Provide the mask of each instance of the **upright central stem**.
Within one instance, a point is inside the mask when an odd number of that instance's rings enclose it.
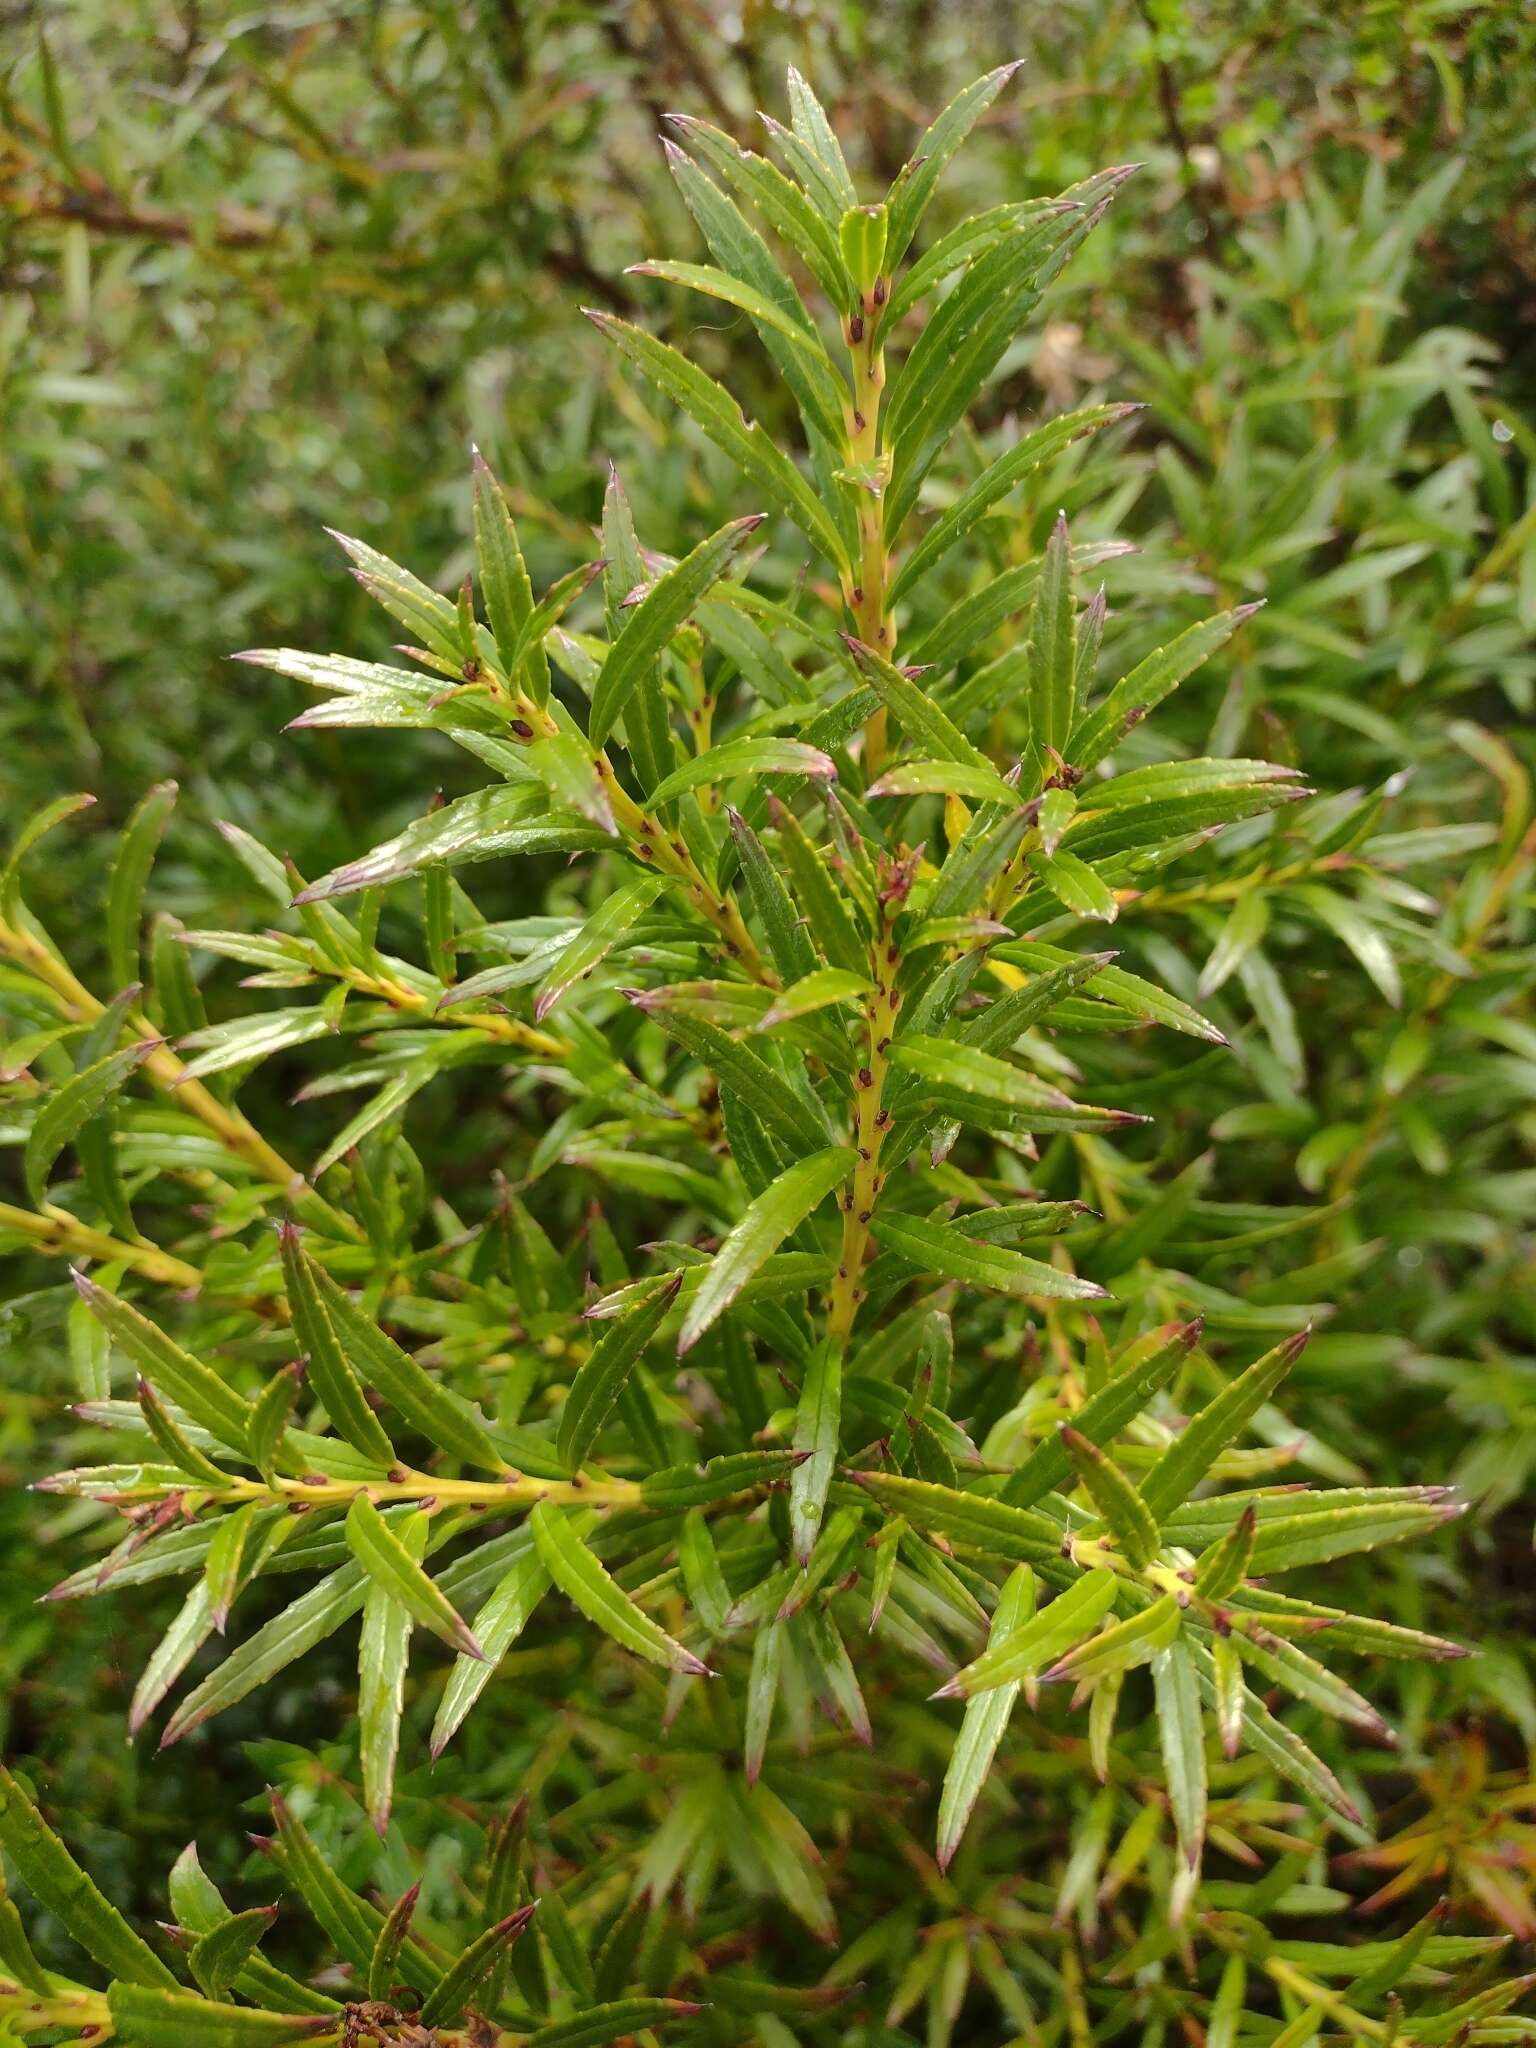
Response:
[[[846,1346],[863,1296],[862,1277],[870,1246],[869,1222],[882,1190],[881,1153],[891,1118],[883,1099],[889,1064],[887,1055],[901,998],[896,986],[898,956],[891,929],[905,895],[899,887],[880,896],[880,923],[871,945],[873,990],[867,1005],[867,1035],[865,1059],[857,1074],[853,1138],[858,1153],[853,1178],[843,1196],[842,1235],[837,1270],[828,1301],[829,1333]]]
[[[881,281],[865,296],[862,311],[851,316],[846,327],[853,383],[853,401],[848,422],[851,466],[864,474],[857,486],[859,545],[857,578],[846,594],[861,639],[889,660],[894,658],[894,632],[884,606],[889,569],[883,529],[883,480],[879,473],[879,420],[885,377],[883,350],[878,345],[879,317],[886,293]],[[871,777],[879,772],[886,753],[886,714],[883,705],[870,716],[865,729],[865,767]]]

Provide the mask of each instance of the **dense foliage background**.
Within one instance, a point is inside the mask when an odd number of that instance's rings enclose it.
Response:
[[[97,797],[32,863],[28,899],[87,980],[106,971],[102,899],[113,840],[151,784],[180,784],[150,901],[188,926],[263,926],[271,908],[213,825],[233,821],[320,875],[481,776],[469,758],[424,733],[282,732],[309,693],[227,658],[250,644],[383,652],[388,632],[321,529],[336,524],[452,591],[471,563],[466,444],[479,443],[508,487],[537,589],[589,554],[611,459],[628,479],[646,545],[676,555],[744,507],[737,480],[636,383],[576,309],[620,310],[742,381],[770,431],[788,430],[781,398],[723,310],[625,267],[695,245],[656,138],[672,108],[741,134],[795,61],[826,98],[855,169],[883,188],[923,120],[964,81],[1014,56],[1028,67],[985,120],[934,206],[942,221],[1134,159],[1146,168],[994,378],[978,434],[1089,396],[1144,401],[1138,428],[1096,441],[1069,480],[1075,531],[1137,543],[1110,581],[1151,645],[1223,605],[1268,600],[1239,649],[1185,687],[1173,728],[1181,744],[1297,764],[1323,793],[1379,792],[1371,880],[1264,912],[1264,880],[1196,910],[1237,1039],[1235,1057],[1178,1043],[1157,1138],[1135,1169],[1211,1202],[1319,1205],[1306,1265],[1208,1274],[1209,1307],[1278,1333],[1319,1315],[1288,1404],[1328,1477],[1456,1482],[1472,1510],[1440,1536],[1372,1562],[1375,1611],[1480,1643],[1464,1664],[1388,1667],[1379,1699],[1404,1739],[1368,1764],[1385,1834],[1418,1827],[1431,1844],[1393,1926],[1450,1892],[1462,1925],[1536,1936],[1529,1527],[1536,1465],[1536,1030],[1531,1014],[1536,578],[1535,28],[1515,5],[1067,0],[1061,7],[570,5],[69,4],[0,15],[0,791],[8,820],[72,789]],[[195,1812],[218,1812],[203,1856],[224,1877],[238,1869],[237,1809],[273,1780],[305,1784],[341,1833],[350,1756],[332,1739],[349,1667],[320,1653],[196,1742],[155,1760],[121,1740],[126,1695],[170,1608],[155,1600],[34,1604],[71,1567],[86,1512],[21,1490],[69,1454],[62,1273],[17,1242],[0,1330],[3,1748],[28,1762],[106,1889],[142,1920],[163,1912],[162,1875]],[[473,1209],[538,1134],[489,1068],[419,1097],[407,1125],[428,1185]],[[349,1106],[290,1100],[312,1065],[301,1052],[261,1066],[240,1101],[283,1148],[313,1157]],[[476,869],[475,898],[489,917],[527,913],[525,869]],[[987,536],[1000,564],[1047,534],[1055,500]],[[404,1850],[352,1842],[353,1876],[400,1889]],[[465,1782],[487,1799],[498,1782],[494,1727],[471,1728]],[[233,974],[213,971],[213,1015],[240,1009]],[[1361,1868],[1335,1878],[1355,1898],[1382,1879]],[[424,1774],[410,1829],[431,1832]]]

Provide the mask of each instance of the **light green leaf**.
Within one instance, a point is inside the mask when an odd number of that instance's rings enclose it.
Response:
[[[575,1376],[560,1415],[556,1448],[559,1459],[573,1471],[580,1469],[637,1362],[673,1306],[684,1275],[680,1270],[650,1294],[626,1309],[620,1317],[606,1324]]]
[[[518,854],[579,851],[604,845],[607,835],[573,811],[550,811],[548,794],[540,783],[525,783],[487,788],[458,799],[408,825],[403,831],[305,889],[296,902],[315,902],[385,885],[437,861],[451,866]]]
[[[729,1307],[746,1283],[789,1234],[850,1176],[857,1159],[852,1147],[831,1147],[813,1153],[785,1170],[749,1207],[721,1244],[687,1310],[679,1340],[679,1352],[684,1354]]]
[[[479,1644],[452,1604],[392,1529],[366,1494],[355,1494],[345,1520],[345,1533],[348,1546],[371,1582],[400,1603],[412,1616],[458,1652],[478,1659],[484,1655]]]
[[[724,742],[680,765],[650,795],[649,804],[654,809],[703,784],[723,784],[738,777],[780,774],[806,776],[825,781],[835,780],[836,766],[822,750],[791,740],[746,737]]]
[[[188,1964],[193,1976],[208,1999],[221,2000],[250,1961],[276,1916],[279,1908],[273,1907],[253,1909],[230,1915],[195,1941],[188,1953]]]
[[[1106,757],[1132,725],[1140,721],[1226,642],[1241,623],[1261,607],[1247,604],[1191,627],[1162,648],[1156,649],[1108,691],[1097,705],[1082,715],[1072,732],[1065,752],[1073,767],[1087,772]]]
[[[128,1984],[151,1987],[176,1985],[173,1975],[107,1899],[44,1820],[15,1777],[0,1764],[0,1849],[38,1903],[59,1920],[92,1960]]]
[[[532,700],[541,706],[547,701],[550,687],[549,667],[541,644],[520,658],[523,636],[534,611],[533,591],[510,511],[501,488],[477,447],[472,453],[474,534],[483,601],[507,677],[516,684],[520,667],[525,670]]]
[[[1059,1431],[1064,1449],[1082,1487],[1089,1496],[1118,1548],[1139,1571],[1155,1560],[1159,1549],[1159,1533],[1156,1520],[1139,1494],[1108,1453],[1064,1423]]]
[[[334,1428],[365,1458],[385,1471],[396,1463],[394,1447],[377,1419],[338,1340],[315,1281],[315,1268],[304,1251],[299,1230],[290,1223],[281,1226],[279,1241],[284,1284],[296,1338],[302,1350],[310,1381]]]
[[[1107,922],[1114,922],[1120,910],[1114,893],[1092,867],[1071,852],[1060,850],[1053,857],[1039,852],[1029,855],[1029,868],[1068,910],[1081,917]]]
[[[991,762],[963,734],[932,699],[904,671],[893,666],[876,651],[850,635],[846,643],[860,673],[901,725],[908,737],[942,760],[954,761],[995,776]]]
[[[922,1271],[1013,1295],[1047,1299],[1105,1299],[1105,1288],[1000,1245],[980,1241],[953,1225],[904,1216],[877,1214],[869,1227],[879,1243]]]
[[[1206,1820],[1207,1784],[1205,1745],[1196,1668],[1187,1644],[1180,1637],[1151,1660],[1160,1742],[1171,1805],[1181,1852],[1191,1868],[1199,1864]]]
[[[862,1002],[871,992],[872,986],[868,979],[839,968],[819,968],[807,973],[778,995],[759,1021],[757,1028],[765,1031],[814,1013],[824,1008]]]
[[[1031,744],[1042,777],[1052,770],[1051,754],[1064,755],[1075,712],[1075,649],[1070,540],[1065,514],[1058,515],[1045,549],[1033,601],[1026,657],[1027,696]]]
[[[790,1522],[794,1551],[802,1565],[806,1564],[816,1542],[837,1458],[842,1407],[842,1344],[829,1337],[816,1346],[807,1364],[796,1411],[793,1446],[803,1459],[794,1470],[790,1484]]]
[[[622,1647],[651,1662],[690,1675],[707,1675],[709,1667],[660,1628],[617,1584],[576,1533],[565,1513],[543,1500],[530,1511],[529,1522],[539,1557],[553,1582],[589,1620]]]
[[[104,1056],[51,1091],[42,1102],[28,1134],[24,1154],[24,1179],[33,1202],[40,1208],[46,1207],[48,1178],[59,1155],[114,1098],[156,1046],[153,1041],[143,1041]]]
[[[448,1967],[441,1980],[422,2005],[417,2016],[423,2028],[434,2028],[461,2016],[478,1988],[501,1960],[509,1946],[525,1931],[536,1910],[535,1903],[521,1906],[471,1941]]]
[[[506,1471],[506,1461],[466,1402],[446,1388],[388,1336],[315,1261],[307,1261],[315,1288],[340,1343],[361,1381],[381,1394],[409,1425],[422,1433],[432,1444],[471,1465],[496,1472]]]
[[[268,2048],[268,2044],[294,2043],[335,2032],[335,2020],[329,2015],[285,2015],[209,2000],[178,1988],[156,1988],[120,1981],[112,1983],[106,1996],[116,2038],[136,2048]]]
[[[889,591],[888,602],[894,605],[947,552],[968,535],[989,510],[1017,484],[1078,439],[1140,412],[1137,403],[1091,405],[1056,417],[1028,433],[994,461],[964,493],[934,521],[900,569]]]
[[[574,811],[610,838],[618,836],[610,799],[591,744],[575,733],[561,731],[537,741],[526,750],[526,763],[538,776],[557,806]]]
[[[594,746],[604,744],[643,674],[688,617],[697,601],[721,577],[740,546],[764,522],[761,514],[729,522],[658,579],[628,611],[623,626],[608,651],[592,695],[588,732]]]
[[[603,897],[586,921],[565,945],[540,983],[535,999],[535,1017],[541,1022],[569,989],[599,966],[614,946],[622,941],[645,910],[649,908],[665,885],[661,875],[641,874],[621,888]]]
[[[140,980],[139,930],[144,892],[159,842],[176,801],[179,785],[169,780],[152,788],[134,809],[123,832],[113,865],[109,889],[107,917],[108,972],[112,989],[122,989]]]
[[[901,761],[885,771],[865,792],[868,798],[903,797],[931,793],[962,796],[990,803],[1017,805],[1024,801],[1016,787],[1005,781],[996,771],[966,759]]]
[[[937,1697],[968,1697],[1039,1675],[1091,1632],[1113,1604],[1118,1583],[1115,1574],[1104,1568],[1089,1572],[1014,1630],[1005,1641],[995,1642],[938,1691]]]
[[[948,1869],[991,1768],[992,1762],[1011,1714],[1021,1683],[1017,1680],[990,1690],[969,1701],[944,1779],[937,1825],[937,1856],[941,1871]],[[1003,1586],[992,1621],[988,1647],[1002,1648],[1034,1617],[1036,1600],[1035,1576],[1028,1565],[1018,1565]]]
[[[1161,1518],[1189,1498],[1219,1456],[1273,1394],[1310,1337],[1310,1328],[1286,1339],[1246,1369],[1184,1426],[1141,1483],[1141,1495],[1152,1515]]]
[[[589,311],[588,317],[633,360],[651,381],[683,408],[707,436],[731,458],[751,483],[767,494],[838,567],[848,566],[843,540],[830,515],[795,466],[753,422],[747,422],[736,402],[716,383],[674,349],[632,325],[606,313]]]
[[[220,1442],[241,1455],[247,1454],[251,1406],[231,1389],[210,1368],[180,1348],[135,1308],[114,1296],[77,1271],[72,1276],[78,1293],[114,1341],[132,1360],[150,1384]]]

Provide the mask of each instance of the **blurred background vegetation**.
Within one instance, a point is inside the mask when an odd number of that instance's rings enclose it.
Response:
[[[211,825],[232,818],[319,874],[474,776],[462,757],[423,734],[283,733],[301,690],[227,661],[252,643],[382,652],[382,628],[321,529],[339,525],[451,588],[468,566],[467,442],[478,441],[509,485],[537,587],[589,553],[609,459],[627,472],[649,546],[677,551],[741,506],[728,474],[639,391],[577,309],[615,306],[704,354],[732,347],[725,317],[625,266],[695,245],[657,142],[671,108],[745,135],[795,61],[827,100],[856,168],[888,180],[919,123],[976,73],[1014,56],[1028,61],[942,192],[936,215],[1061,187],[1110,162],[1146,168],[993,385],[988,433],[1094,393],[1148,402],[1136,432],[1093,445],[1072,479],[1074,528],[1139,544],[1113,580],[1159,638],[1226,602],[1269,599],[1242,654],[1185,693],[1183,741],[1297,761],[1323,791],[1383,791],[1368,915],[1264,922],[1262,890],[1226,965],[1251,1041],[1184,1072],[1158,1173],[1202,1159],[1210,1193],[1231,1201],[1337,1200],[1340,1219],[1298,1296],[1340,1305],[1303,1365],[1307,1421],[1389,1478],[1460,1478],[1478,1509],[1443,1545],[1388,1564],[1404,1619],[1452,1610],[1475,1582],[1488,1653],[1467,1665],[1393,1675],[1390,1706],[1425,1755],[1452,1728],[1523,1784],[1536,1707],[1527,1661],[1530,1504],[1536,1465],[1536,1030],[1521,999],[1531,981],[1536,409],[1536,19],[1512,1],[1060,0],[1052,7],[915,0],[543,5],[539,0],[0,0],[0,800],[9,819],[75,788],[98,800],[35,868],[32,902],[82,970],[102,953],[98,897],[112,838],[150,785],[182,785],[154,886],[157,907],[196,924],[262,924],[269,913]],[[149,1912],[187,1809],[216,1807],[226,1736],[146,1768],[120,1742],[125,1691],[165,1615],[152,1600],[37,1608],[67,1521],[22,1494],[60,1423],[58,1274],[37,1266],[2,1325],[0,1685],[5,1747],[44,1760],[55,1806],[109,1891]],[[284,1734],[315,1742],[316,1664],[248,1719],[270,1778]],[[261,1127],[314,1153],[280,1059],[244,1098]],[[492,1117],[416,1137],[433,1170],[449,1144],[496,1143]],[[1492,1917],[1536,1919],[1519,1867]],[[1405,1788],[1406,1812],[1456,1792]],[[509,915],[493,869],[476,896]]]

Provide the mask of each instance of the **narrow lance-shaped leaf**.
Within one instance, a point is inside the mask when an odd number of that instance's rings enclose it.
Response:
[[[561,731],[542,738],[526,749],[526,765],[537,775],[557,807],[578,813],[598,832],[615,839],[618,835],[609,791],[591,744],[577,733]]]
[[[681,1271],[604,1328],[575,1376],[560,1415],[556,1454],[573,1470],[580,1469],[626,1381],[674,1303],[683,1278]]]
[[[642,2038],[644,2031],[673,2019],[689,2018],[703,2009],[698,2002],[661,1997],[637,1996],[583,2009],[569,2017],[548,2023],[527,2036],[525,2048],[604,2048],[606,2044],[633,2037]]]
[[[193,1977],[210,2000],[222,2000],[255,1952],[277,1915],[278,1908],[273,1906],[232,1914],[194,1942],[186,1958]]]
[[[732,521],[694,549],[691,554],[660,578],[631,609],[618,636],[609,649],[593,694],[588,733],[594,745],[602,745],[620,716],[645,667],[653,661],[687,618],[698,599],[719,579],[742,542],[762,524],[762,514]]]
[[[78,1292],[115,1343],[125,1351],[148,1381],[220,1442],[242,1455],[247,1451],[251,1407],[208,1367],[181,1349],[137,1309],[113,1295],[77,1271],[72,1276]]]
[[[162,1735],[161,1748],[171,1747],[207,1720],[240,1701],[328,1637],[363,1607],[368,1581],[362,1566],[351,1561],[318,1581],[238,1646],[176,1709]]]
[[[521,637],[534,608],[532,588],[509,508],[500,487],[478,448],[473,451],[473,505],[476,548],[483,599],[499,654],[510,679],[516,684],[518,666],[525,666],[534,703],[547,702],[550,684],[548,664],[541,645],[532,650],[521,663],[518,658]]]
[[[371,1584],[364,1605],[358,1660],[358,1724],[365,1807],[377,1833],[383,1838],[390,1814],[413,1617],[411,1610],[380,1582]],[[398,1539],[408,1555],[419,1564],[425,1548],[426,1519],[417,1511],[398,1524]]]
[[[140,979],[139,930],[145,889],[158,845],[176,801],[179,785],[169,780],[152,788],[136,807],[124,829],[113,866],[109,890],[107,917],[108,970],[113,988],[122,988]]]
[[[802,924],[801,917],[776,867],[770,861],[759,836],[737,810],[727,809],[727,818],[749,901],[763,927],[774,969],[786,987],[799,983],[817,969],[817,954]]]
[[[724,741],[677,768],[650,794],[649,803],[658,807],[703,784],[722,784],[743,776],[789,775],[806,776],[819,781],[835,780],[835,763],[820,749],[794,740],[744,737]]]
[[[466,1402],[450,1392],[370,1318],[319,1264],[308,1260],[308,1269],[321,1303],[340,1342],[364,1382],[382,1395],[409,1425],[422,1433],[432,1444],[471,1465],[494,1471],[506,1470],[506,1461]]]
[[[618,1585],[577,1534],[561,1510],[542,1500],[530,1512],[529,1523],[540,1558],[554,1583],[591,1622],[620,1645],[651,1662],[691,1675],[707,1675],[709,1667],[660,1628]]]
[[[40,1208],[46,1205],[48,1178],[60,1153],[81,1134],[88,1123],[108,1106],[155,1047],[155,1041],[144,1041],[108,1054],[72,1077],[44,1098],[28,1134],[24,1154],[24,1176],[31,1199]]]
[[[14,1776],[0,1764],[0,1849],[39,1903],[54,1914],[92,1959],[126,1982],[146,1986],[175,1986],[174,1976],[106,1898],[43,1819]]]
[[[112,1983],[106,1996],[115,2038],[139,2048],[266,2048],[335,2033],[335,2020],[329,2015],[272,2013],[205,1998],[176,1987],[149,1987],[122,1981]]]
[[[964,141],[979,117],[1012,79],[1025,61],[1021,59],[1003,64],[972,82],[954,97],[924,133],[894,183],[888,196],[889,226],[886,256],[886,269],[894,269],[904,257],[946,165]]]
[[[1153,1659],[1152,1671],[1160,1739],[1169,1793],[1182,1855],[1192,1868],[1198,1864],[1205,1831],[1207,1788],[1204,1736],[1195,1666],[1186,1643],[1180,1638]]]
[[[370,1999],[382,2000],[387,1998],[393,1986],[394,1973],[401,1948],[409,1930],[419,1898],[421,1883],[419,1879],[401,1895],[389,1912],[380,1929],[370,1961],[367,1977],[367,1991]]]
[[[1037,1675],[1090,1633],[1114,1602],[1118,1583],[1114,1572],[1101,1568],[1087,1573],[1016,1629],[1006,1641],[993,1644],[937,1692],[934,1697],[967,1697]]]
[[[677,351],[634,326],[611,315],[588,309],[588,315],[661,390],[682,407],[708,437],[727,454],[753,485],[771,497],[778,509],[787,513],[836,566],[847,567],[846,551],[837,527],[801,474],[754,422],[747,421],[735,401],[724,390]]]
[[[984,1494],[969,1493],[949,1485],[882,1472],[852,1471],[848,1476],[889,1511],[904,1518],[915,1528],[934,1532],[989,1557],[1047,1565],[1059,1564],[1061,1553],[1060,1523]]]
[[[948,1869],[983,1788],[1021,1686],[1018,1680],[991,1689],[968,1702],[945,1776],[938,1815],[937,1856],[941,1870]],[[989,1646],[1002,1647],[1034,1616],[1036,1603],[1035,1577],[1029,1566],[1020,1564],[1004,1584],[992,1621]]]
[[[1143,1337],[1120,1361],[1115,1376],[1080,1408],[1073,1420],[1076,1433],[1091,1444],[1107,1444],[1142,1411],[1198,1343],[1203,1325],[1198,1322],[1168,1325]],[[1000,1497],[1004,1502],[1028,1508],[1065,1481],[1071,1468],[1066,1446],[1057,1431],[1039,1445],[1008,1479]]]
[[[436,861],[453,865],[519,854],[573,852],[602,846],[607,836],[603,830],[570,810],[551,811],[548,795],[539,783],[519,783],[478,790],[422,817],[360,857],[341,866],[299,893],[296,903],[318,902],[397,881]]]
[[[758,1628],[753,1643],[745,1706],[744,1771],[748,1784],[755,1784],[760,1775],[780,1681],[786,1625],[775,1619]]]
[[[819,1150],[787,1169],[752,1203],[722,1243],[691,1302],[680,1333],[679,1350],[685,1353],[732,1304],[745,1284],[790,1233],[851,1175],[856,1157],[853,1148],[844,1146]]]
[[[1064,1424],[1060,1432],[1065,1450],[1082,1485],[1093,1502],[1118,1547],[1139,1570],[1153,1561],[1159,1546],[1158,1526],[1140,1495],[1106,1452]]]
[[[614,946],[621,942],[637,920],[663,890],[664,878],[655,874],[642,874],[603,899],[561,952],[541,982],[535,996],[535,1018],[541,1022],[570,988],[600,965]]]
[[[876,1214],[870,1228],[879,1243],[921,1270],[1009,1294],[1040,1299],[1104,1299],[1106,1291],[1094,1283],[1000,1245],[979,1242],[957,1227],[904,1216]]]
[[[1154,651],[1109,690],[1099,703],[1081,717],[1069,738],[1066,752],[1071,765],[1085,772],[1094,767],[1112,750],[1127,729],[1144,717],[1208,659],[1259,606],[1247,604],[1186,629],[1175,640]]]
[[[360,1492],[353,1498],[344,1526],[348,1545],[372,1582],[400,1603],[416,1620],[436,1634],[458,1652],[475,1658],[484,1655],[477,1641],[452,1604],[394,1532],[366,1494]]]
[[[1172,1593],[1161,1595],[1141,1612],[1122,1618],[1078,1645],[1044,1674],[1048,1681],[1070,1679],[1075,1685],[1118,1677],[1135,1666],[1148,1661],[1168,1645],[1182,1626],[1182,1609]]]
[[[957,762],[993,776],[992,762],[973,745],[918,682],[854,636],[844,636],[857,668],[911,739],[937,758]]]
[[[1013,447],[997,458],[954,504],[937,517],[902,566],[891,587],[888,601],[894,604],[983,518],[990,508],[1031,473],[1081,437],[1136,414],[1142,408],[1130,403],[1092,405],[1058,416],[1023,436]]]
[[[0,874],[0,916],[9,921],[14,920],[21,902],[20,887],[22,868],[26,855],[44,836],[72,816],[94,805],[97,798],[87,793],[78,793],[55,798],[35,812],[17,832],[5,868]]]
[[[1141,1496],[1154,1516],[1162,1516],[1186,1500],[1217,1458],[1272,1395],[1309,1339],[1311,1327],[1285,1340],[1250,1366],[1197,1414],[1177,1436],[1141,1483]]]
[[[1041,775],[1050,774],[1050,754],[1063,755],[1072,728],[1075,704],[1075,648],[1071,586],[1071,551],[1065,514],[1058,516],[1045,550],[1033,603],[1027,658],[1028,698],[1031,743]]]
[[[314,1270],[303,1249],[299,1230],[285,1223],[279,1234],[284,1283],[296,1338],[303,1350],[310,1381],[334,1427],[363,1457],[388,1470],[397,1460],[394,1448],[366,1400],[362,1388],[343,1351],[315,1283]]]
[[[419,2010],[418,2017],[423,2028],[433,2028],[460,2016],[513,1941],[525,1931],[536,1910],[536,1903],[520,1907],[473,1940],[461,1951]]]
[[[793,1442],[795,1450],[806,1455],[791,1477],[790,1516],[794,1553],[804,1565],[809,1559],[818,1534],[837,1457],[842,1409],[842,1346],[829,1336],[815,1348],[807,1365],[797,1407]]]

